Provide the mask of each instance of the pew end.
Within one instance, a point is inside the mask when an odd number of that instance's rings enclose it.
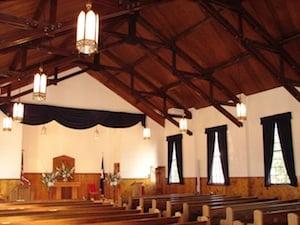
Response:
[[[245,225],[245,223],[243,223],[243,222],[239,220],[235,220],[234,222],[233,220],[233,225]]]
[[[263,212],[260,210],[254,210],[253,217],[254,217],[253,221],[253,225],[263,225]]]
[[[288,225],[299,225],[299,219],[300,219],[298,215],[294,213],[289,213],[288,216]]]
[[[171,205],[171,201],[167,201],[166,204],[165,216],[167,217],[171,217],[172,215],[171,216],[172,212]]]
[[[184,202],[186,203],[183,203],[183,211],[181,217],[182,222],[186,222],[189,221],[189,207],[188,203]]]
[[[198,216],[197,219],[198,222],[206,222],[207,225],[209,224],[209,219],[205,216]]]

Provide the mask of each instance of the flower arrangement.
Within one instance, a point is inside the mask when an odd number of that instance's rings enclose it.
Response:
[[[72,176],[75,170],[75,168],[74,167],[70,168],[67,168],[63,162],[61,168],[58,168],[57,166],[56,170],[58,174],[58,176],[60,176],[63,180],[65,182],[69,180],[69,179],[73,179],[73,176]]]
[[[108,178],[107,178],[111,186],[115,187],[116,186],[120,183],[121,178],[119,173],[116,174],[110,173],[108,174]]]
[[[49,189],[54,186],[55,183],[57,179],[57,175],[58,176],[57,172],[55,173],[42,173],[42,183],[46,185],[48,189]]]

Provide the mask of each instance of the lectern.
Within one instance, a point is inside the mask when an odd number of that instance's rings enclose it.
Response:
[[[57,200],[66,199],[70,199],[68,198],[74,199],[72,200],[78,199],[78,188],[81,186],[80,182],[71,180],[69,181],[62,181],[60,180],[56,182],[54,186]],[[71,157],[64,155],[53,158],[53,171],[57,170],[55,169],[61,167],[62,163],[68,168],[76,167],[75,166],[75,159]],[[71,190],[71,194],[70,192],[69,190]]]
[[[61,200],[62,198],[62,188],[71,188],[72,192],[72,200],[74,200],[78,199],[78,189],[80,186],[80,182],[56,182],[54,186],[56,190],[56,198],[57,200]]]

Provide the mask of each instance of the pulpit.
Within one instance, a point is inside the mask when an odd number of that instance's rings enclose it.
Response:
[[[71,190],[71,199],[74,200],[78,199],[78,189],[80,186],[80,182],[73,182],[69,181],[71,182],[56,182],[54,186],[56,191],[56,199],[59,200],[63,199],[62,196],[63,187],[64,188],[70,188]]]
[[[74,199],[72,200],[78,199],[78,190],[81,185],[81,183],[72,179],[68,181],[62,181],[62,179],[59,179],[54,185],[56,197],[54,197],[58,200],[67,199]],[[75,159],[71,157],[64,155],[53,158],[53,171],[54,171],[58,168],[60,168],[64,163],[65,167],[70,168],[75,167]]]

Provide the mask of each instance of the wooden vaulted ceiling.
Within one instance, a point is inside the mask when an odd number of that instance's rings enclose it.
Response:
[[[240,100],[235,96],[242,93],[247,95],[282,86],[295,98],[300,101],[299,87],[300,81],[300,1],[296,0],[161,0],[93,0],[93,9],[101,15],[101,49],[99,53],[91,56],[79,55],[75,49],[76,20],[78,14],[85,6],[86,0],[9,0],[0,2],[0,85],[1,91],[0,104],[4,104],[32,91],[28,89],[19,94],[12,95],[14,90],[32,83],[34,74],[42,64],[49,77],[49,85],[55,85],[59,82],[79,74],[80,72],[59,77],[58,73],[73,67],[78,66],[162,125],[166,119],[178,126],[177,115],[168,114],[168,108],[179,108],[184,110],[186,117],[191,118],[190,108],[199,108],[211,105],[238,126],[243,125],[223,106],[234,106]]]

